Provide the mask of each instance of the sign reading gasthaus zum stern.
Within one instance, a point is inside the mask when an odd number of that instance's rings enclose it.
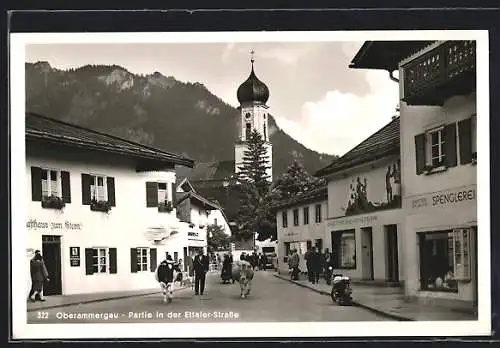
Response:
[[[423,212],[426,210],[432,210],[442,208],[453,208],[465,205],[476,204],[477,195],[476,190],[476,185],[469,185],[440,191],[407,197],[405,200],[405,209],[411,213],[417,214]]]

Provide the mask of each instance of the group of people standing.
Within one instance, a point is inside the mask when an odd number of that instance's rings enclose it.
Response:
[[[267,261],[267,257],[263,254],[261,253],[257,254],[255,251],[251,254],[246,254],[244,251],[240,256],[240,260],[244,260],[248,262],[252,265],[252,269],[255,270],[255,268],[266,270]]]
[[[303,256],[306,264],[306,270],[309,282],[315,284],[319,283],[320,274],[322,274],[328,283],[331,275],[329,269],[330,265],[333,269],[333,258],[326,248],[325,253],[321,253],[318,247],[310,247]],[[296,249],[292,249],[288,258],[288,264],[291,271],[290,276],[292,280],[299,280],[299,275],[301,271],[299,267],[300,263],[300,257]]]

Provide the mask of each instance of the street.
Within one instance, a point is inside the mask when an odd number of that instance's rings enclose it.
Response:
[[[257,271],[255,275],[250,296],[246,299],[240,299],[239,284],[221,284],[219,273],[208,273],[204,296],[195,296],[192,289],[183,289],[175,292],[173,302],[169,304],[163,304],[161,295],[157,294],[120,299],[28,312],[28,323],[93,323],[196,322],[282,322],[335,321],[372,321],[391,320],[359,307],[334,305],[329,297],[274,277],[272,271]]]

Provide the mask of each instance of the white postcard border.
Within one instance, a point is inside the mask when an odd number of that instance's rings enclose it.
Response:
[[[489,90],[489,44],[487,31],[454,30],[450,31],[437,30],[421,31],[409,31],[285,32],[257,32],[123,33],[16,33],[10,35],[10,64],[11,110],[10,124],[11,144],[11,189],[12,220],[11,247],[12,277],[11,289],[12,299],[13,337],[17,339],[128,338],[279,337],[352,337],[375,336],[449,336],[490,335],[491,309],[490,208],[489,159]],[[25,157],[25,48],[26,44],[85,43],[190,43],[272,42],[345,41],[392,40],[477,40],[477,93],[478,133],[482,135],[477,140],[480,148],[477,168],[478,206],[478,219],[480,226],[478,237],[478,285],[478,321],[400,322],[368,322],[246,323],[177,323],[159,324],[155,323],[105,324],[65,324],[63,328],[56,324],[27,324],[27,313],[26,294],[16,293],[16,288],[30,281],[24,272],[16,272],[16,265],[26,262],[27,233],[25,233],[27,185]]]

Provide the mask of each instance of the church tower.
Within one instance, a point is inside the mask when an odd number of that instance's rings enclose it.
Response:
[[[254,53],[252,50],[251,65],[251,71],[249,77],[239,87],[237,91],[237,97],[240,104],[238,108],[240,112],[239,133],[238,141],[235,145],[235,173],[238,174],[243,161],[244,153],[248,147],[246,143],[254,129],[261,134],[262,138],[265,142],[266,152],[269,168],[267,172],[270,181],[272,181],[272,145],[269,140],[269,126],[268,122],[269,116],[268,110],[269,108],[266,104],[269,98],[269,90],[267,86],[256,77],[254,70]]]

